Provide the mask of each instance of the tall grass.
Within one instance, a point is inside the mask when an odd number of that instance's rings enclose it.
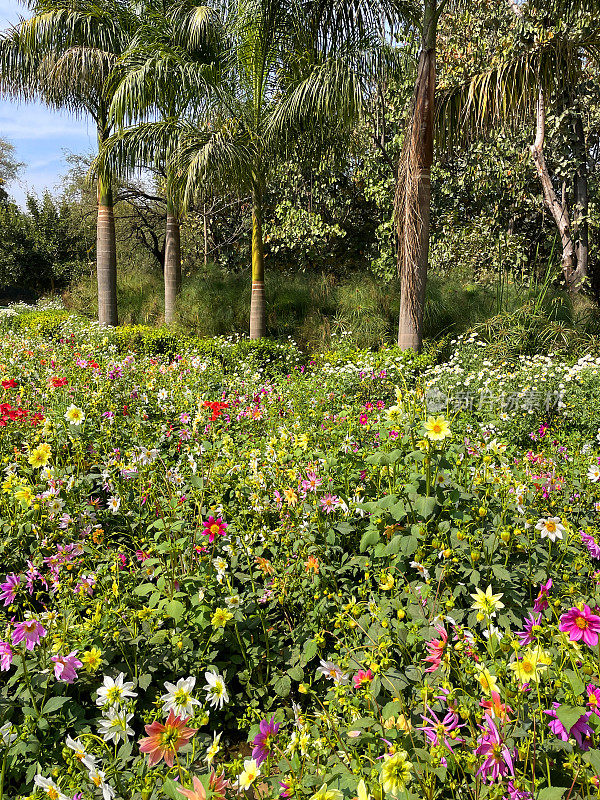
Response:
[[[327,347],[334,332],[349,331],[358,346],[373,347],[396,341],[399,304],[399,285],[382,283],[367,273],[350,275],[342,280],[331,275],[277,272],[266,276],[267,334],[278,339],[292,336],[304,346],[316,348]],[[580,328],[590,333],[600,332],[600,321],[596,308],[583,300],[575,310],[568,300],[552,288],[549,280],[533,287],[523,287],[503,277],[490,284],[465,283],[453,278],[432,275],[428,281],[424,323],[425,338],[448,339],[475,327],[484,329],[488,326],[490,335],[505,337],[511,328],[521,336],[527,319],[547,320],[557,326]],[[246,273],[228,273],[209,265],[206,269],[184,280],[178,302],[178,327],[205,337],[247,332],[249,323],[250,279]],[[121,269],[118,278],[119,317],[123,324],[160,324],[164,317],[163,283],[161,274],[137,268]],[[97,309],[95,278],[87,276],[71,286],[64,298],[67,306],[93,317]],[[530,326],[529,338],[535,326]]]

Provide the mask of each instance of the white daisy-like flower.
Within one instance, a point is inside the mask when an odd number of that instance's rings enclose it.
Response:
[[[600,468],[596,463],[590,466],[588,471],[587,476],[591,482],[595,483],[600,480]]]
[[[124,681],[124,674],[122,671],[115,680],[105,674],[103,684],[97,691],[97,695],[96,703],[99,707],[108,706],[113,707],[121,704],[125,698],[132,698],[137,697],[137,693],[132,691],[134,683]]]
[[[324,660],[320,660],[320,668],[319,666],[316,671],[332,681],[337,685],[345,684],[348,683],[348,675],[342,671],[340,667],[333,662]]]
[[[95,764],[90,761],[92,760],[84,759],[82,763],[85,765],[88,770],[88,778],[96,787],[102,790],[103,800],[112,800],[115,796],[115,791],[105,782],[105,772],[96,768]]]
[[[218,753],[220,749],[220,741],[222,733],[217,734],[215,731],[212,742],[208,748],[206,754],[206,761],[210,768],[214,759]]]
[[[18,738],[18,735],[13,729],[12,723],[8,722],[1,726],[0,727],[0,739],[5,745],[9,745]]]
[[[416,561],[410,562],[410,566],[418,571],[421,576],[425,581],[429,580],[430,575],[427,569],[420,562]]]
[[[116,743],[120,740],[127,742],[129,736],[134,736],[134,731],[129,726],[129,721],[133,718],[133,714],[127,714],[110,709],[103,714],[103,718],[98,723],[99,733],[106,742],[113,741]]]
[[[549,517],[547,518],[543,518],[538,521],[535,528],[540,531],[541,538],[549,538],[551,542],[555,542],[558,539],[562,540],[565,529],[561,523],[561,519],[557,517]]]
[[[194,711],[192,706],[200,704],[199,701],[191,696],[196,681],[196,677],[189,677],[184,679],[180,678],[175,685],[167,681],[163,684],[168,692],[160,697],[163,702],[163,712],[166,716],[172,710],[179,717],[186,717],[193,716]]]
[[[59,788],[53,780],[39,775],[34,775],[34,785],[43,791],[44,796],[49,798],[52,800],[69,800],[65,794],[61,792]]]
[[[74,751],[75,756],[79,761],[83,761],[87,757],[91,762],[95,762],[95,758],[87,753],[83,744],[79,739],[73,739],[71,736],[67,735],[65,742],[67,747]]]
[[[107,504],[108,509],[114,514],[119,510],[121,502],[120,498],[116,496],[113,496],[108,499]]]
[[[208,670],[205,674],[205,679],[207,682],[204,688],[207,693],[207,699],[212,707],[221,709],[225,703],[229,702],[229,697],[223,677],[219,674]]]
[[[225,598],[225,603],[228,608],[232,609],[239,608],[241,604],[241,601],[239,595],[233,595]]]

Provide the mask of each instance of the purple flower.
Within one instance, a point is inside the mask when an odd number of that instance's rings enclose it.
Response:
[[[54,664],[54,674],[56,679],[71,684],[77,677],[76,670],[82,666],[82,662],[76,658],[77,649],[66,656],[56,655],[51,657],[51,660]]]
[[[426,705],[426,710],[430,716],[421,715],[423,721],[427,723],[421,729],[432,746],[445,745],[448,749],[452,751],[453,745],[462,743],[463,739],[450,737],[450,733],[464,726],[459,724],[459,719],[456,713],[448,711],[442,720]],[[446,760],[444,756],[441,761],[442,765],[446,766]]]
[[[19,583],[21,578],[14,573],[11,574],[6,576],[4,583],[0,583],[0,600],[4,600],[4,606],[8,606],[14,601]]]
[[[38,621],[32,619],[17,624],[12,634],[12,640],[15,645],[25,640],[26,649],[30,651],[39,643],[42,637],[46,636],[46,630]]]
[[[583,542],[587,548],[591,556],[595,559],[600,560],[600,547],[593,536],[580,531],[580,535]]]
[[[252,758],[255,759],[258,765],[262,764],[271,754],[271,746],[274,739],[277,735],[280,727],[280,723],[275,723],[273,715],[270,720],[264,719],[260,722],[259,732],[254,738],[253,743]]]
[[[534,642],[537,642],[537,635],[533,632],[534,627],[539,627],[541,622],[541,613],[530,613],[524,621],[523,627],[523,631],[517,632],[516,635],[522,645],[528,645]]]
[[[484,717],[487,727],[483,729],[483,733],[478,739],[478,745],[475,751],[476,755],[486,756],[477,773],[483,776],[484,781],[491,783],[509,772],[514,778],[514,770],[511,752],[503,741],[497,728],[491,716],[486,713]]]
[[[12,651],[9,642],[0,641],[0,671],[6,671],[10,668],[12,661]]]
[[[585,751],[589,750],[589,738],[593,735],[594,731],[588,724],[592,712],[585,712],[571,728],[568,732],[563,724],[558,718],[556,711],[561,704],[557,702],[553,702],[553,708],[543,712],[552,718],[548,724],[553,733],[563,741],[568,741],[569,737],[574,737],[581,750]]]
[[[532,795],[530,791],[517,789],[512,781],[508,781],[507,788],[508,793],[503,800],[532,800]]]

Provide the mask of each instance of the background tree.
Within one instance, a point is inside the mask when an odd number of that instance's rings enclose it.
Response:
[[[22,21],[5,34],[0,43],[0,86],[4,92],[27,100],[37,97],[51,106],[67,109],[79,115],[89,114],[96,125],[99,148],[110,134],[109,109],[111,98],[107,80],[118,56],[124,51],[138,24],[137,7],[113,0],[37,0],[32,6],[32,17]],[[117,267],[112,177],[109,171],[101,170],[97,177],[97,228],[96,257],[99,321],[101,325],[117,325],[116,271]]]

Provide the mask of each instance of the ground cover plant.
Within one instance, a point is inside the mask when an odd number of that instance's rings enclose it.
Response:
[[[474,335],[457,341],[447,363],[389,348],[374,352],[356,349],[342,337],[335,349],[314,357],[284,343],[264,352],[229,340],[148,343],[142,332],[108,332],[66,315],[43,324],[17,309],[2,316],[0,434],[3,467],[0,506],[0,798],[176,798],[291,797],[309,800],[446,798],[552,800],[597,796],[600,779],[600,529],[600,417],[593,402],[600,385],[600,365],[595,358],[554,354],[505,360]]]

